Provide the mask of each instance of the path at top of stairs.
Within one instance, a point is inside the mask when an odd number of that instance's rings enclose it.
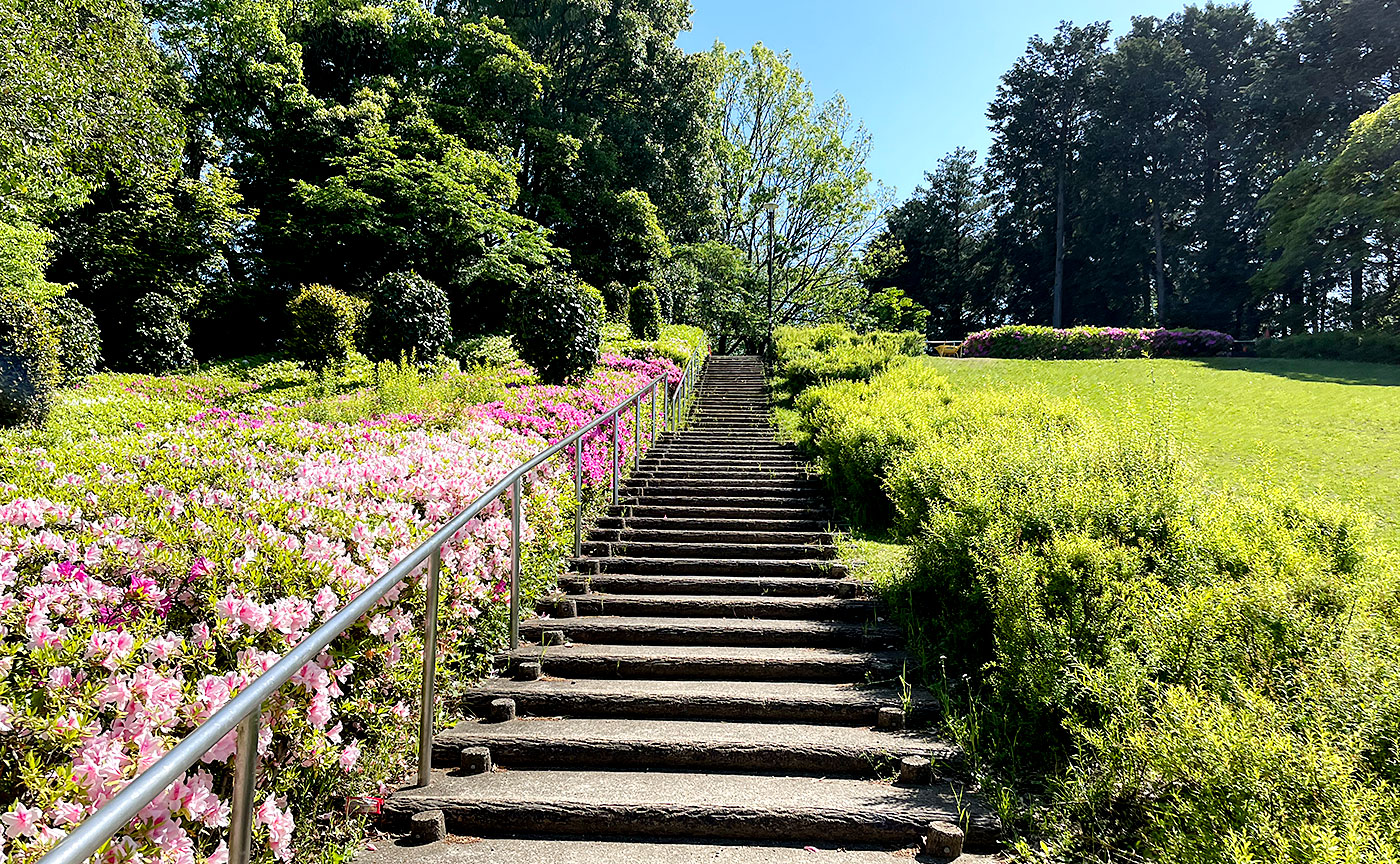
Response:
[[[882,618],[880,606],[840,563],[829,529],[831,515],[823,489],[789,447],[774,441],[762,364],[758,357],[712,357],[707,361],[687,427],[661,437],[621,488],[620,502],[598,521],[555,595],[540,602],[541,617],[522,622],[523,647],[501,658],[503,673],[469,692],[464,708],[484,717],[494,699],[513,698],[519,717],[505,722],[466,721],[436,736],[433,782],[401,790],[386,803],[386,824],[402,826],[413,813],[442,810],[451,837],[419,848],[405,840],[362,856],[362,863],[516,861],[554,862],[671,861],[772,862],[838,860],[860,864],[910,856],[931,822],[959,823],[969,851],[995,851],[1000,825],[967,790],[959,748],[915,732],[877,726],[881,709],[901,708],[911,726],[931,717],[932,704],[900,687],[905,660],[898,633]],[[891,780],[904,756],[932,760],[932,782],[901,784]],[[488,747],[497,770],[479,775],[455,770],[463,747]]]

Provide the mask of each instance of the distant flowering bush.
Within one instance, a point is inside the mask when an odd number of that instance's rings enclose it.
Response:
[[[1063,329],[1032,326],[1004,326],[972,334],[963,342],[963,356],[1021,359],[1117,359],[1151,357],[1162,358],[1211,356],[1229,353],[1234,343],[1233,337],[1220,331],[1158,328],[1142,329],[1079,327]]]
[[[314,422],[286,405],[239,413],[211,407],[191,419],[120,435],[80,437],[46,447],[0,445],[0,844],[0,857],[9,862],[32,862],[455,513],[548,443],[591,421],[656,374],[680,375],[673,363],[608,357],[587,380],[569,387],[514,386],[506,399],[435,416],[396,413],[353,422]],[[416,576],[402,584],[263,706],[255,848],[260,856],[286,860],[330,829],[329,804],[336,795],[383,792],[406,765],[419,665],[422,596]],[[445,693],[479,670],[499,638],[509,575],[511,531],[507,501],[499,500],[460,530],[443,554],[441,669]],[[176,864],[225,861],[234,735],[230,733],[187,775],[150,804],[97,859],[105,864],[154,860]],[[523,541],[548,565],[564,551],[557,538],[572,504],[569,462],[558,459],[525,482]],[[604,428],[583,447],[586,472],[595,481],[606,477]],[[627,453],[633,444],[632,413],[624,412],[618,435]],[[153,379],[134,386],[164,389]]]

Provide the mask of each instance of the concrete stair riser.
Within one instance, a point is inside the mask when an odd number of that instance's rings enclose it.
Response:
[[[731,594],[764,597],[805,597],[828,596],[853,597],[865,596],[865,586],[844,580],[797,577],[684,576],[648,574],[563,574],[559,581],[560,589],[570,594],[582,594],[597,590],[614,594],[703,595]]]
[[[577,614],[581,616],[619,616],[809,620],[874,621],[877,611],[876,601],[823,597],[777,597],[690,595],[655,595],[584,594],[567,598],[576,604]],[[552,608],[547,601],[541,608]]]
[[[721,541],[701,542],[604,541],[590,540],[584,544],[583,554],[594,557],[692,558],[759,559],[832,559],[836,557],[835,546],[819,544],[745,544]]]
[[[615,679],[759,681],[850,683],[895,680],[907,666],[907,659],[901,652],[792,647],[619,645],[578,643],[561,646],[528,646],[497,659],[508,672],[516,662],[539,662],[548,676],[578,679],[606,678]]]
[[[715,619],[599,616],[588,618],[555,618],[521,622],[522,639],[539,643],[545,630],[561,630],[569,641],[591,644],[780,647],[848,647],[868,649],[886,648],[897,642],[898,634],[892,628],[840,622],[772,619]]]

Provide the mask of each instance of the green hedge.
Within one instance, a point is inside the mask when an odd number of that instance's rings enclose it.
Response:
[[[1045,360],[1167,358],[1214,356],[1231,353],[1234,343],[1233,337],[1221,331],[1159,328],[1143,329],[1085,326],[1061,329],[1039,326],[1004,326],[968,335],[963,344],[963,356]]]
[[[617,323],[604,325],[601,352],[640,359],[666,358],[681,365],[695,353],[704,351],[708,344],[705,332],[696,326],[670,324],[662,325],[659,338],[655,340],[633,338],[627,326]]]
[[[893,332],[877,331],[862,335],[841,324],[828,324],[809,328],[782,327],[775,330],[776,372],[795,390],[823,381],[867,379],[898,357],[923,355],[927,349],[923,333],[912,331]]]
[[[1339,507],[1263,486],[1248,496],[1210,492],[1186,478],[1168,444],[1132,417],[1105,421],[1074,401],[1050,399],[1042,391],[960,392],[923,362],[901,361],[863,381],[840,381],[809,389],[795,400],[803,440],[842,495],[868,514],[886,514],[911,547],[910,565],[883,586],[894,615],[906,628],[928,684],[944,701],[949,726],[987,776],[987,789],[1006,788],[995,800],[1042,860],[1289,861],[1394,860],[1400,846],[1400,662],[1400,593],[1393,588],[1400,563],[1372,544],[1364,518]]]
[[[1400,364],[1400,334],[1371,331],[1333,331],[1259,340],[1256,344],[1256,353],[1262,357],[1314,359],[1328,359],[1344,361]]]

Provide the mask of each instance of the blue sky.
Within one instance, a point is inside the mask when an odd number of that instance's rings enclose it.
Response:
[[[874,176],[906,197],[943,154],[961,144],[984,153],[989,140],[984,111],[1003,73],[1023,51],[1031,34],[1050,35],[1060,21],[1110,20],[1116,36],[1128,29],[1132,15],[1164,16],[1183,8],[1181,0],[968,0],[859,0],[694,0],[693,31],[681,34],[677,44],[689,51],[707,50],[717,39],[733,50],[761,41],[777,51],[790,50],[820,100],[841,91],[853,115],[864,122],[874,138],[869,167]],[[1251,5],[1261,17],[1275,21],[1290,12],[1295,0],[1259,0]]]

